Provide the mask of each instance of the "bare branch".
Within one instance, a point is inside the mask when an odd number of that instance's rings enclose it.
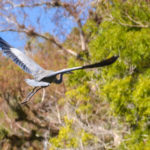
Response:
[[[46,36],[41,34],[34,31],[34,29],[29,29],[31,30],[27,29],[22,30],[12,29],[3,29],[5,30],[0,30],[0,32],[4,32],[9,31],[14,32],[18,32],[27,34],[29,36],[37,36],[42,38],[53,43],[54,44],[59,48],[70,54],[74,56],[78,56],[76,55],[78,54],[70,49],[67,49],[65,48],[53,38],[49,38]]]
[[[25,128],[23,127],[18,123],[14,124],[24,132],[30,134],[31,132]]]
[[[140,28],[149,28],[150,26],[148,25],[138,25],[128,24],[118,21],[117,20],[118,24],[119,24],[123,26],[131,27]]]
[[[62,4],[59,0],[54,0],[50,2],[44,2],[44,1],[39,3],[27,4],[26,3],[18,4],[13,3],[13,1],[7,1],[7,4],[10,4],[13,8],[20,7],[20,8],[27,7],[34,8],[32,7],[44,6],[44,5],[48,7],[56,7],[63,6],[63,2]]]
[[[81,21],[79,18],[77,22],[79,27],[80,33],[81,47],[82,51],[85,51],[86,49],[86,45],[84,31],[83,33]]]

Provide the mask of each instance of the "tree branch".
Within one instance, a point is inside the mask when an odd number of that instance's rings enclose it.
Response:
[[[3,29],[5,30],[0,30],[0,32],[4,32],[9,31],[14,32],[18,32],[27,34],[29,36],[37,36],[42,38],[53,43],[54,44],[59,48],[68,53],[74,56],[78,56],[76,55],[78,54],[70,49],[67,49],[65,48],[53,38],[49,38],[46,36],[41,34],[34,31],[34,29],[26,29],[22,30],[10,29]]]
[[[42,6],[44,5],[48,7],[56,7],[63,6],[63,2],[62,4],[59,0],[54,0],[50,2],[44,2],[38,3],[28,4],[24,3],[20,4],[15,4],[11,1],[7,1],[7,4],[10,4],[13,8],[20,7],[20,8],[27,7],[31,7],[29,8],[33,7],[31,8],[35,7]]]
[[[82,27],[81,20],[79,19],[78,18],[77,23],[79,27],[80,34],[81,46],[82,51],[85,51],[86,50],[86,46],[85,37]]]

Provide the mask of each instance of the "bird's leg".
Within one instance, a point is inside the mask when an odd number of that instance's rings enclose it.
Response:
[[[41,89],[44,87],[38,87],[40,88],[35,87],[27,96],[23,102],[20,103],[23,104],[24,104],[28,102],[32,97],[33,96]]]
[[[21,104],[25,104],[28,100],[31,95],[37,87],[36,87],[34,88],[33,89],[33,90],[27,94],[26,98],[22,101],[24,102],[21,102]]]
[[[26,98],[30,96],[34,91],[37,87],[34,87],[31,92],[29,92],[27,96],[26,97]]]

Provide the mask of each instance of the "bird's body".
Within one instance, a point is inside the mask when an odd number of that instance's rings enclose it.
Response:
[[[41,82],[39,81],[50,83],[55,82],[56,78],[57,77],[52,75],[56,72],[49,70],[43,70],[39,72],[35,75],[34,76],[34,80],[38,82]]]
[[[110,58],[100,62],[93,64],[82,66],[70,68],[64,69],[58,71],[46,70],[44,69],[36,63],[30,58],[21,51],[11,46],[5,41],[1,38],[0,39],[0,48],[2,49],[3,53],[7,55],[10,58],[26,72],[30,74],[35,78],[31,79],[25,79],[26,83],[34,88],[28,95],[24,102],[22,103],[26,103],[36,92],[42,88],[49,86],[52,83],[60,84],[62,82],[63,78],[63,74],[69,73],[76,70],[83,69],[93,68],[106,66],[111,64],[117,60],[118,56],[114,56]],[[57,75],[60,75],[59,79],[57,79]]]

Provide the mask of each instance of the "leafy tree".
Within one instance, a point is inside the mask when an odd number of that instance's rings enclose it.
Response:
[[[149,133],[150,123],[149,125],[150,117],[150,75],[149,63],[150,53],[150,33],[149,24],[150,14],[149,1],[145,0],[129,0],[93,1],[89,14],[89,18],[83,27],[82,22],[82,18],[80,15],[84,2],[78,1],[75,6],[81,6],[75,8],[71,2],[61,1],[50,3],[46,3],[41,0],[39,4],[33,1],[28,4],[25,0],[24,5],[19,2],[17,6],[13,0],[10,4],[12,11],[16,7],[20,8],[45,6],[44,9],[48,10],[52,7],[64,9],[62,14],[66,13],[66,17],[73,16],[78,26],[72,30],[66,41],[61,44],[52,36],[48,33],[38,33],[36,27],[32,28],[22,25],[18,18],[15,21],[16,13],[6,12],[5,1],[0,7],[5,11],[0,15],[8,14],[8,18],[14,22],[10,27],[9,21],[6,29],[3,23],[2,31],[15,31],[25,33],[31,37],[28,41],[26,46],[28,53],[32,53],[35,60],[45,68],[55,70],[68,66],[71,67],[102,60],[113,55],[119,55],[119,59],[115,63],[110,66],[103,68],[86,71],[82,70],[69,75],[68,79],[65,78],[66,84],[62,84],[58,87],[57,85],[52,85],[47,90],[44,102],[40,103],[41,99],[41,95],[37,94],[34,99],[30,104],[23,107],[17,103],[22,100],[28,90],[22,81],[25,74],[10,61],[1,56],[0,73],[0,99],[1,107],[0,131],[1,149],[4,149],[6,146],[11,149],[59,149],[120,149],[131,149],[144,150],[149,149],[150,134]],[[41,41],[41,37],[46,40]],[[22,10],[23,16],[25,15]]]
[[[97,32],[92,33],[90,37],[94,37],[89,44],[90,48],[90,54],[93,60],[98,60],[103,58],[107,56],[116,54],[120,56],[119,60],[113,65],[109,68],[104,68],[102,72],[100,78],[104,81],[99,84],[99,88],[102,88],[98,92],[101,98],[110,102],[113,113],[117,116],[121,116],[121,122],[124,123],[124,122],[128,123],[130,134],[127,134],[124,136],[125,140],[121,145],[119,149],[149,149],[149,142],[150,138],[149,133],[149,127],[150,103],[149,99],[150,95],[150,90],[149,86],[150,78],[149,60],[150,56],[150,39],[149,18],[150,16],[149,1],[124,1],[114,0],[107,4],[107,7],[109,10],[109,14],[107,11],[107,17],[103,18],[104,21],[97,28]],[[101,8],[106,6],[104,3],[99,5],[100,6],[97,10],[97,14]],[[91,22],[85,26],[91,27],[92,32]],[[111,22],[109,20],[111,16]]]

